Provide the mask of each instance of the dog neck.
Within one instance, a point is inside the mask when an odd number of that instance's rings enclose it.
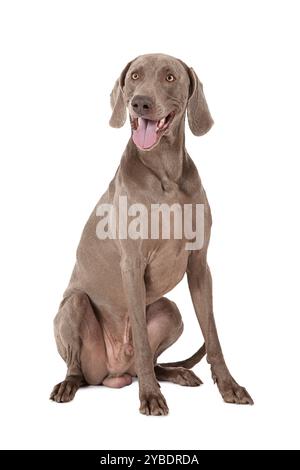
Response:
[[[184,159],[186,158],[184,128],[184,119],[181,119],[178,125],[172,129],[169,134],[162,137],[158,145],[151,150],[145,151],[138,149],[130,138],[128,145],[129,154],[137,158],[161,180],[163,188],[173,183],[178,183],[182,175]]]

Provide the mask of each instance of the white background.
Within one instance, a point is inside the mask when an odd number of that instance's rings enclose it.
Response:
[[[205,1],[179,0],[124,1],[10,0],[0,2],[0,51],[1,253],[1,325],[0,329],[1,365],[1,448],[124,449],[212,449],[299,448],[299,235],[299,38],[298,1]],[[72,403],[59,405],[47,400],[53,385],[64,378],[66,367],[56,351],[52,328],[52,321],[73,267],[76,247],[85,221],[114,174],[130,133],[128,122],[122,130],[109,129],[109,94],[116,78],[129,59],[146,52],[165,52],[180,58],[195,69],[202,80],[215,125],[210,133],[198,139],[187,130],[187,147],[199,170],[212,207],[214,222],[209,258],[214,280],[215,315],[225,356],[233,376],[249,390],[255,401],[254,408],[224,404],[212,380],[205,360],[194,369],[205,383],[199,388],[191,389],[169,384],[161,384],[171,411],[166,418],[146,417],[138,414],[138,384],[120,390],[92,387],[80,390]],[[185,280],[168,296],[177,302],[185,321],[185,331],[178,343],[165,354],[164,359],[183,359],[198,348],[202,340]]]

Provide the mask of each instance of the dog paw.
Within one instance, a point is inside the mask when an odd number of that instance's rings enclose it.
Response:
[[[141,394],[140,403],[140,410],[139,408],[141,414],[159,416],[167,415],[169,411],[166,401],[164,397],[159,390],[155,392]]]
[[[77,380],[71,379],[67,379],[62,382],[58,384],[54,387],[52,392],[50,396],[50,399],[59,403],[63,403],[70,402],[74,397],[81,383]]]
[[[163,381],[167,381],[184,386],[190,386],[192,387],[199,386],[203,383],[198,376],[192,371],[183,367],[164,367],[159,365],[155,367],[155,371],[157,379]]]
[[[186,369],[182,367],[175,368],[173,382],[175,383],[184,386],[189,386],[194,387],[199,386],[204,383],[201,380],[192,370]]]
[[[223,399],[227,403],[239,404],[248,405],[253,405],[254,402],[250,395],[245,388],[236,383],[233,378],[230,380],[219,383],[217,382],[218,387]]]

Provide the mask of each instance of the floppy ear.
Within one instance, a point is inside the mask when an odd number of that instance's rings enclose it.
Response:
[[[190,95],[187,106],[187,113],[189,126],[191,130],[194,135],[199,136],[203,135],[208,132],[214,123],[209,111],[208,107],[203,91],[203,86],[196,74],[192,68],[188,68],[188,72],[190,79]]]
[[[125,123],[127,115],[126,105],[124,97],[123,90],[126,74],[132,62],[129,62],[123,70],[120,76],[115,83],[114,87],[110,95],[110,101],[112,109],[112,114],[109,123],[111,127],[118,128],[122,127]]]

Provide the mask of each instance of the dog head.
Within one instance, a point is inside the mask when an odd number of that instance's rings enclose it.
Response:
[[[136,146],[141,150],[147,151],[157,146],[163,137],[171,133],[175,133],[179,123],[184,117],[187,112],[189,126],[194,135],[200,136],[209,131],[213,123],[203,91],[203,87],[194,70],[180,60],[170,56],[161,54],[146,54],[138,57],[127,64],[116,82],[111,94],[112,115],[110,121],[110,125],[117,128],[122,127],[126,120],[128,107],[132,131],[132,138]]]

